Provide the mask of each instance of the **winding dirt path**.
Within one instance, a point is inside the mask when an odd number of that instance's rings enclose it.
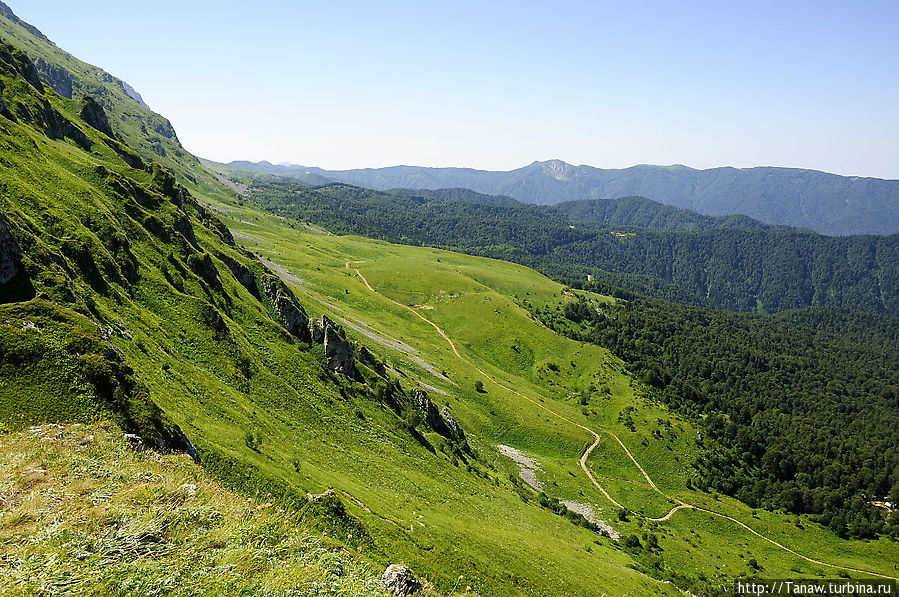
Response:
[[[601,441],[601,436],[595,431],[550,409],[539,401],[506,386],[478,367],[468,359],[460,354],[451,338],[436,324],[411,307],[398,302],[376,291],[370,284],[357,267],[353,269],[371,292],[411,312],[434,328],[448,343],[454,355],[479,373],[496,386],[524,399],[557,418],[591,434],[594,440],[579,459],[579,465],[595,487],[603,494],[606,499],[617,507],[623,508],[595,478],[587,465],[588,457]],[[692,509],[733,522],[755,536],[807,562],[831,568],[864,574],[886,579],[899,580],[899,578],[870,571],[829,563],[806,556],[760,533],[741,521],[728,515],[682,501],[667,495],[659,489],[642,466],[634,457],[628,448],[615,433],[607,430],[601,430],[605,433],[614,438],[641,473],[653,490],[667,499],[677,503],[668,513],[659,518],[645,517],[649,521],[660,522],[668,521],[678,510]],[[359,264],[365,261],[348,261],[345,268],[350,269],[350,264]]]

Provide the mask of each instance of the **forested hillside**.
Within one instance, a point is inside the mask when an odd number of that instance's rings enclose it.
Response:
[[[593,276],[597,280],[666,299],[731,310],[773,312],[810,306],[829,306],[878,313],[899,314],[899,235],[881,236],[828,237],[800,231],[710,227],[697,231],[644,229],[575,222],[539,206],[398,195],[338,184],[309,188],[289,182],[254,181],[253,198],[279,214],[319,224],[335,232],[357,234],[401,242],[445,247],[525,264],[553,276],[571,278]]]
[[[672,207],[643,197],[624,197],[616,199],[599,199],[572,201],[556,204],[548,208],[576,222],[590,222],[609,225],[672,230],[697,231],[721,228],[753,230],[788,230],[789,227],[766,224],[743,215],[730,215],[718,217],[705,216],[691,210]]]
[[[329,170],[300,166],[240,163],[241,168],[264,170],[270,174],[288,177],[316,175],[329,180],[380,190],[397,188],[432,189],[461,187],[492,195],[505,195],[527,203],[548,204],[588,199],[610,199],[632,196],[641,196],[669,205],[712,216],[743,214],[766,223],[805,228],[829,235],[868,234],[891,234],[899,232],[899,181],[843,176],[805,169],[764,167],[740,169],[728,167],[698,170],[682,166],[663,166],[641,165],[619,170],[570,165],[559,160],[549,160],[506,172],[476,170],[464,168],[433,168],[406,166],[352,170]]]
[[[879,511],[867,502],[899,496],[899,453],[895,436],[899,425],[899,319],[816,307],[767,317],[710,310],[631,296],[616,305],[581,299],[545,309],[523,302],[543,322],[564,334],[612,349],[656,391],[657,398],[701,424],[708,450],[697,464],[701,489],[714,488],[755,507],[782,508],[792,512],[813,514],[840,536],[871,537],[882,530],[899,537],[899,519],[886,529]],[[584,288],[599,289],[589,282]]]

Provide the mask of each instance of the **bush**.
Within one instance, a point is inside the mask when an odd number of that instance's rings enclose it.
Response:
[[[642,545],[639,539],[636,535],[631,534],[626,537],[624,541],[624,546],[628,548],[637,549],[641,549]]]
[[[246,431],[244,437],[244,441],[246,446],[251,449],[258,452],[262,444],[262,439],[260,435],[251,431]]]

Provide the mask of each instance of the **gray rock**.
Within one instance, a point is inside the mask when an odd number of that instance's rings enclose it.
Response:
[[[278,316],[280,322],[290,334],[305,342],[310,341],[309,319],[304,309],[297,301],[292,291],[277,277],[266,274],[262,279],[263,290],[266,296],[271,302]]]
[[[125,433],[124,437],[131,447],[137,450],[141,451],[146,448],[145,444],[143,440],[139,435],[130,433]]]
[[[184,452],[188,454],[195,462],[200,463],[199,454],[195,447],[180,427],[174,424],[170,432],[165,433],[165,436],[157,434],[155,440],[156,447],[161,450]]]
[[[41,80],[45,82],[55,91],[60,95],[68,99],[73,99],[73,81],[70,73],[63,68],[59,68],[47,63],[44,59],[39,57],[35,62],[35,66],[41,77]]]
[[[445,405],[439,412],[437,408],[429,398],[426,392],[418,387],[411,390],[411,395],[416,407],[420,410],[427,425],[435,432],[447,438],[461,441],[465,441],[465,435],[461,425],[453,416]]]
[[[426,424],[432,429],[442,435],[444,425],[437,408],[429,398],[426,392],[418,387],[411,390],[411,396],[415,405],[423,415]]]
[[[105,111],[101,105],[94,98],[89,95],[85,95],[81,97],[80,114],[81,118],[88,124],[94,128],[110,137],[115,137],[111,128]]]
[[[140,94],[130,85],[126,82],[120,80],[119,82],[127,95],[133,99],[144,108],[150,109],[148,105],[144,101]]]
[[[310,327],[311,337],[313,341],[323,344],[328,361],[327,366],[334,371],[350,377],[356,377],[356,372],[354,364],[354,347],[346,338],[340,326],[332,321],[324,314],[319,321],[314,321]]]
[[[465,435],[461,425],[453,416],[445,405],[440,412],[440,417],[441,417],[452,436],[461,441],[465,441]]]
[[[4,217],[0,213],[0,284],[5,284],[15,277],[19,270],[18,262],[21,255],[19,246],[15,238],[12,234],[10,227]]]
[[[398,564],[391,564],[385,571],[381,579],[381,583],[388,595],[392,595],[398,597],[408,597],[422,590],[422,586],[408,567]]]

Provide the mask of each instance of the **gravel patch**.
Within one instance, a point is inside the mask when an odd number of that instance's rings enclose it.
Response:
[[[618,532],[608,523],[598,517],[592,506],[579,502],[567,500],[559,500],[568,510],[581,515],[589,521],[599,527],[614,540],[619,540],[620,536]]]
[[[496,445],[501,454],[513,460],[520,468],[519,477],[528,485],[535,490],[539,492],[543,492],[543,485],[537,478],[536,471],[540,470],[538,461],[525,455],[524,453],[517,449],[506,445]]]
[[[259,260],[267,267],[276,273],[283,281],[300,286],[306,283],[303,280],[293,274],[285,268],[259,255]]]

